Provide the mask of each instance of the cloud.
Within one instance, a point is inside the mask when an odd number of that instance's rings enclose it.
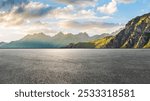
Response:
[[[25,17],[30,17],[31,18],[36,17],[40,17],[45,15],[49,13],[53,8],[48,5],[42,4],[44,3],[36,2],[32,2],[31,0],[31,2],[24,6],[22,6],[16,9],[15,13],[17,14],[21,14]]]
[[[61,3],[74,5],[79,6],[85,7],[88,6],[94,6],[98,0],[55,0],[60,3]]]
[[[78,20],[76,19],[81,20],[81,19],[84,20],[92,20],[90,19],[97,20],[102,20],[111,18],[113,17],[107,16],[97,16],[95,11],[91,9],[83,9],[79,10],[77,9],[72,5],[68,5],[64,7],[59,7],[55,9],[52,10],[49,14],[49,18],[54,18],[58,20]]]
[[[30,23],[24,28],[28,29],[24,32],[30,34],[42,32],[51,36],[57,33],[59,31],[57,31],[53,29],[52,30],[52,25],[49,24],[49,23],[38,21],[37,21],[33,23]]]
[[[105,14],[113,14],[119,9],[117,7],[118,3],[122,3],[127,4],[132,3],[136,0],[113,0],[107,4],[102,5],[104,6],[98,7],[97,6],[97,11],[98,11]]]
[[[11,26],[14,25],[12,26],[21,24],[25,21],[24,20],[21,16],[17,15],[14,13],[12,12],[14,11],[11,12],[7,13],[9,12],[1,13],[0,14],[0,23],[4,26]]]
[[[113,0],[107,4],[105,4],[102,6],[97,8],[97,11],[101,11],[99,12],[107,14],[112,14],[116,12],[117,10],[117,2],[114,0]]]
[[[67,5],[67,6],[62,8],[60,7],[59,7],[55,9],[53,9],[53,10],[50,14],[49,12],[49,16],[50,18],[61,19],[67,19],[74,18],[74,14],[73,16],[75,9],[72,5]]]
[[[51,10],[54,9],[48,5],[38,2],[34,2],[29,0],[1,0],[0,3],[0,9],[1,13],[3,10],[3,12],[12,13],[12,12],[16,14],[23,14],[24,16],[33,17],[42,16],[46,14]]]
[[[19,25],[20,26],[8,26],[10,27],[2,26],[4,25],[0,23],[0,33],[1,31],[0,36],[0,41],[10,42],[11,41],[20,39],[26,35],[29,34],[39,33],[42,32],[48,35],[52,36],[56,34],[59,30],[57,30],[54,28],[58,25],[52,23],[52,24],[50,23],[39,21],[32,22],[28,21],[28,23]]]
[[[77,21],[71,20],[73,21],[63,21],[59,23],[60,27],[65,30],[68,31],[73,31],[77,32],[75,31],[82,32],[87,32],[94,35],[95,34],[107,33],[105,32],[109,33],[113,32],[113,31],[118,29],[122,27],[122,25],[113,23],[109,23],[97,21]]]
[[[84,21],[86,22],[78,21],[65,21],[61,23],[62,25],[63,26],[69,28],[69,27],[82,29],[87,28],[97,28],[95,27],[102,28],[110,28],[114,27],[119,26],[119,24],[109,23],[102,22],[96,21]]]
[[[129,4],[127,3],[132,3],[137,0],[116,0],[117,2],[122,3]]]
[[[39,18],[44,16],[48,14],[53,8],[48,5],[44,5],[43,3],[37,2],[32,2],[32,1],[24,5],[15,6],[8,12],[5,11],[1,12],[0,13],[0,23],[3,23],[3,25],[10,26],[19,25],[25,23],[27,20],[35,18]]]
[[[0,41],[10,42],[11,41],[17,40],[21,38],[25,35],[24,30],[27,30],[21,26],[16,26],[18,27],[14,26],[8,27],[4,26],[1,22],[0,24],[0,32],[1,38],[0,36]]]

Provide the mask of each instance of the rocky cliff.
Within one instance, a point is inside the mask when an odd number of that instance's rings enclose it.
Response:
[[[150,48],[150,13],[146,14],[142,16],[139,16],[135,18],[128,22],[123,30],[118,33],[115,37],[110,40],[110,42],[105,45],[104,48]]]

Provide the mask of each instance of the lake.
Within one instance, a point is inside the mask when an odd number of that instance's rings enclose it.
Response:
[[[150,84],[150,49],[124,49],[126,50],[120,49],[0,49],[0,83],[3,84],[134,84]]]

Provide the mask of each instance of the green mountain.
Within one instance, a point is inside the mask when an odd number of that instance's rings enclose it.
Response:
[[[53,47],[53,45],[49,42],[50,38],[50,37],[42,33],[37,33],[39,34],[28,35],[19,40],[15,41],[13,41],[4,45],[1,47],[0,48],[44,48]]]
[[[106,47],[104,46],[110,42],[110,40],[111,40],[115,37],[113,36],[106,36],[108,37],[101,38],[97,40],[89,42],[84,42],[74,43],[70,43],[70,44],[65,47],[67,48],[101,48]]]
[[[52,43],[59,47],[64,47],[69,44],[71,43],[86,42],[87,42],[99,39],[99,38],[103,38],[107,36],[109,36],[109,34],[95,35],[90,37],[87,33],[80,33],[76,35],[70,34],[72,33],[66,34],[64,34],[60,32],[61,33],[59,33],[53,37],[52,36],[51,43]]]
[[[117,35],[113,36],[114,35],[107,37],[97,40],[86,43],[81,43],[71,44],[66,47],[71,48],[86,48],[84,47],[89,48],[93,47],[96,48],[150,48],[150,13],[144,15],[140,16],[139,16],[133,19],[126,24],[125,28],[120,31],[117,31]],[[88,44],[90,45],[87,45]]]
[[[0,47],[6,44],[5,42],[0,42]]]
[[[86,42],[94,40],[101,38],[102,38],[109,35],[109,34],[96,35],[91,37],[86,33],[80,33],[76,35],[70,33],[68,34],[64,34],[61,32],[52,37],[46,35],[42,33],[38,33],[31,35],[27,35],[21,39],[16,41],[13,41],[9,43],[1,45],[0,43],[0,48],[59,48],[64,47],[69,44],[71,43]]]
[[[123,30],[119,33],[107,44],[106,45],[105,47],[108,48],[150,48],[150,13],[140,16],[137,17],[128,22]]]

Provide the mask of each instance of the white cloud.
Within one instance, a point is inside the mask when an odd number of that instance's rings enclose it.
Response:
[[[27,9],[40,9],[48,7],[50,5],[46,5],[42,3],[38,2],[32,2],[32,1],[24,7]]]
[[[24,16],[22,17],[30,17],[31,18],[36,17],[40,17],[45,15],[49,13],[53,8],[48,5],[38,2],[31,2],[33,1],[30,2],[24,6],[22,8],[22,6],[17,8],[15,12],[16,13],[22,15]]]
[[[8,27],[2,26],[4,25],[0,23],[0,43],[1,41],[8,42],[12,41],[17,40],[23,37],[25,33],[24,32],[23,30],[26,30],[21,27],[22,26],[18,27],[15,26],[14,28],[14,26],[10,27]]]
[[[78,20],[76,19],[80,20],[82,19],[85,20],[92,20],[90,19],[97,20],[102,20],[111,18],[113,17],[107,16],[97,16],[95,11],[91,9],[79,9],[81,10],[76,9],[73,5],[67,5],[67,6],[62,8],[60,7],[57,8],[53,10],[49,13],[49,18],[54,18],[58,20],[76,20],[74,19]]]
[[[49,23],[38,21],[33,22],[31,21],[32,22],[29,21],[28,23],[19,25],[20,26],[11,26],[7,27],[2,25],[4,24],[0,23],[0,42],[3,41],[8,42],[18,40],[25,36],[25,35],[30,34],[38,33],[42,32],[48,35],[52,36],[56,34],[58,32],[60,32],[54,27],[60,27],[56,25],[58,24],[53,23]]]
[[[48,14],[52,9],[49,5],[44,5],[43,3],[37,2],[30,2],[25,5],[15,6],[8,12],[4,11],[2,11],[0,13],[0,23],[3,23],[4,26],[11,26],[18,25],[22,24],[26,22],[30,19],[43,17],[44,16]]]
[[[15,9],[14,9],[10,12],[5,12],[0,14],[0,23],[4,25],[2,26],[9,26],[14,25],[12,26],[16,25],[21,24],[24,22],[24,19],[20,16],[14,13]]]
[[[95,6],[97,1],[99,0],[54,0],[60,3],[63,3],[68,5],[69,4],[77,6],[85,7],[90,6]]]
[[[67,32],[68,31],[72,32],[70,31],[78,33],[79,32],[85,32],[90,33],[90,35],[100,34],[105,33],[109,33],[113,32],[113,31],[118,29],[122,27],[123,26],[119,24],[109,23],[97,21],[77,21],[71,20],[73,21],[69,20],[71,21],[62,21],[59,23],[59,27],[60,25],[61,29],[65,29],[63,30]]]
[[[132,3],[137,0],[116,0],[117,2],[122,3],[129,4],[127,3]]]
[[[24,33],[28,34],[39,33],[41,32],[46,34],[52,36],[58,32],[59,31],[57,31],[51,27],[53,26],[48,23],[39,21],[37,21],[33,23],[29,23],[28,25],[24,26],[26,30],[25,31]],[[56,26],[56,25],[55,24],[55,26]]]
[[[92,29],[93,28],[97,28],[95,27],[102,28],[110,28],[114,27],[119,26],[119,24],[109,23],[102,22],[98,21],[76,21],[72,20],[74,21],[64,21],[59,24],[63,27],[71,28],[69,27],[81,29],[88,28],[86,29],[91,28]]]
[[[113,0],[107,4],[102,5],[104,6],[98,7],[97,6],[97,11],[98,11],[105,14],[113,14],[119,9],[117,7],[118,3],[122,3],[127,4],[132,3],[137,0]]]
[[[117,10],[117,2],[114,0],[113,0],[107,4],[105,4],[102,6],[97,8],[97,11],[100,11],[101,13],[108,14],[112,14],[116,12]]]
[[[59,7],[55,9],[51,12],[49,13],[49,17],[57,19],[69,19],[73,17],[73,13],[75,9],[74,8],[72,5],[69,5],[63,8]]]

